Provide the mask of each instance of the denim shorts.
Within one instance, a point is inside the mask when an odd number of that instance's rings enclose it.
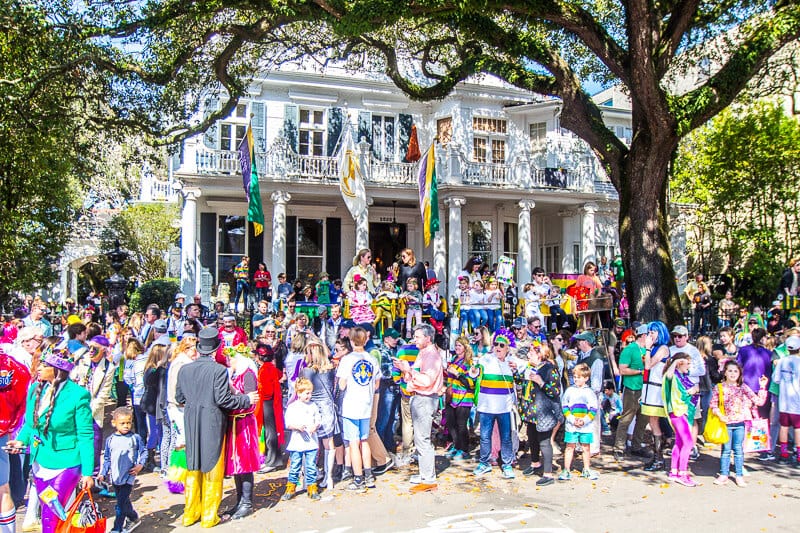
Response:
[[[565,443],[568,444],[591,444],[593,441],[593,433],[573,432],[565,431]]]
[[[370,419],[350,419],[343,416],[343,439],[347,442],[356,442],[366,440],[370,431]]]
[[[9,456],[7,452],[0,450],[0,486],[7,484],[9,481],[10,469],[9,460]],[[8,435],[0,436],[0,447],[6,446],[8,439]]]

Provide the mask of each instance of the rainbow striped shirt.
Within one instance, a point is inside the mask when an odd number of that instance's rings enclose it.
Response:
[[[396,356],[397,359],[408,361],[409,365],[413,367],[419,353],[419,350],[414,343],[408,343],[398,348]],[[401,392],[404,396],[413,396],[414,393],[407,390],[407,383],[403,380],[402,373],[396,367],[392,366],[392,380],[400,386]]]
[[[449,404],[454,407],[471,407],[474,403],[474,395],[472,388],[474,387],[474,381],[467,374],[468,368],[464,359],[458,362],[451,362],[446,369],[447,375],[447,384],[452,392],[452,398]],[[465,382],[473,385],[473,387],[468,388]],[[449,370],[458,375],[454,378]]]
[[[581,387],[571,386],[566,390],[562,396],[562,409],[566,419],[565,431],[576,433],[593,433],[593,422],[597,414],[598,408],[598,402],[596,393],[588,386]],[[583,419],[585,424],[581,427],[575,427],[574,422],[579,419]]]
[[[501,414],[511,412],[514,407],[514,386],[513,373],[507,361],[500,362],[494,354],[487,354],[479,359],[477,365],[480,371],[480,375],[476,378],[475,399],[478,411],[489,414]]]

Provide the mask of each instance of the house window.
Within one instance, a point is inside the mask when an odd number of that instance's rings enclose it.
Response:
[[[575,243],[577,244],[573,244],[573,270],[576,272],[583,273],[583,266],[581,263],[582,258],[581,257],[581,253],[580,244]]]
[[[372,115],[372,129],[373,133],[372,138],[373,143],[372,148],[375,158],[382,161],[393,161],[395,149],[395,117],[391,116]]]
[[[305,282],[314,282],[319,274],[324,268],[324,251],[325,247],[324,238],[324,219],[306,219],[298,218],[297,223],[297,264],[297,278]]]
[[[615,250],[614,245],[607,245],[603,244],[601,245],[596,245],[596,255],[598,263],[602,257],[606,257],[609,262],[613,260],[615,256],[613,251]]]
[[[547,122],[537,122],[529,125],[529,137],[532,149],[536,149],[542,147],[546,140],[547,126]]]
[[[217,274],[216,278],[220,284],[227,283],[231,291],[231,299],[235,290],[235,282],[233,274],[233,267],[240,262],[242,257],[247,254],[247,222],[245,216],[235,216],[219,215],[217,226]]]
[[[503,255],[511,258],[516,261],[518,253],[518,245],[519,241],[518,232],[518,224],[505,222],[504,225],[503,244]]]
[[[452,117],[448,117],[437,120],[437,136],[439,140],[440,144],[445,145],[451,142],[453,133],[452,121]]]
[[[468,253],[469,257],[479,256],[486,263],[490,265],[493,263],[492,244],[492,225],[491,221],[479,220],[468,221]]]
[[[235,116],[238,118],[248,118],[247,115],[247,104],[245,103],[240,103],[236,105]]]
[[[233,151],[237,150],[239,145],[244,137],[245,137],[247,126],[243,124],[222,123],[220,130],[220,149]]]
[[[322,110],[317,110],[302,108],[299,111],[299,154],[309,156],[324,156],[324,145],[326,128],[325,123],[325,112]]]
[[[484,117],[473,117],[473,161],[481,163],[490,162],[494,164],[505,164],[506,149],[505,147],[507,128],[507,121],[503,119],[490,118]]]
[[[560,248],[559,245],[545,245],[540,248],[540,263],[545,271],[549,273],[558,273],[562,271],[561,264]]]

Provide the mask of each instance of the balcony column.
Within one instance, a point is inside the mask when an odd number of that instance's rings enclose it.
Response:
[[[521,286],[531,281],[532,277],[532,244],[531,221],[531,211],[535,206],[535,201],[531,199],[524,199],[517,202],[520,208],[518,222],[518,243],[517,276],[517,284]]]
[[[291,196],[288,192],[280,191],[276,191],[271,194],[271,199],[273,203],[273,225],[272,248],[272,269],[274,273],[286,272],[286,248],[287,244],[286,225],[286,204],[291,200]]]
[[[372,197],[367,197],[366,207],[361,215],[356,218],[356,248],[355,253],[357,254],[359,250],[365,249],[369,248],[369,208],[373,203]]]
[[[599,209],[597,204],[591,202],[583,205],[581,211],[582,215],[581,244],[582,265],[589,261],[596,262],[595,249],[595,214]]]
[[[562,218],[562,251],[560,263],[561,267],[561,272],[566,273],[574,273],[573,244],[575,240],[573,229],[573,220],[575,216],[575,211],[568,209],[563,209],[558,212],[558,216]],[[556,258],[554,263],[558,264],[558,258]]]
[[[78,300],[78,279],[79,269],[74,267],[75,266],[70,266],[70,285],[69,290],[67,296],[73,299],[77,302]]]
[[[462,231],[462,224],[461,209],[466,203],[465,197],[450,197],[443,200],[448,207],[449,239],[448,262],[448,289],[447,293],[449,302],[451,301],[451,297],[456,294],[458,283],[458,276],[463,266]]]
[[[200,188],[188,188],[178,187],[179,183],[176,183],[175,191],[181,191],[184,199],[181,220],[181,289],[184,294],[192,295],[199,292],[199,277],[197,271],[197,198],[201,196]]]
[[[443,287],[447,287],[447,259],[446,236],[443,228],[435,234],[433,246],[433,253],[434,251],[432,266],[438,280],[444,283]],[[444,222],[445,213],[443,209],[439,208],[439,220]]]

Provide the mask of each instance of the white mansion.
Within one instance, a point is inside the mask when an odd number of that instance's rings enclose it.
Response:
[[[183,196],[181,267],[182,289],[188,294],[202,291],[205,302],[212,298],[213,286],[232,281],[231,269],[245,254],[251,258],[251,267],[263,260],[275,278],[280,271],[304,280],[326,270],[333,279],[344,275],[357,248],[370,247],[377,264],[384,270],[406,245],[415,250],[418,260],[427,260],[451,292],[467,258],[478,255],[490,264],[503,255],[515,258],[517,282],[529,282],[533,266],[541,266],[550,273],[577,273],[586,261],[613,256],[618,250],[617,195],[585,143],[559,125],[560,100],[534,95],[485,76],[462,83],[445,100],[423,103],[412,101],[387,80],[328,68],[324,74],[283,70],[253,80],[247,99],[242,99],[231,116],[219,122],[204,134],[186,140],[170,162],[170,175]],[[436,136],[441,229],[426,249],[423,244],[416,165],[405,161],[412,124],[416,126],[422,153]],[[366,165],[367,215],[354,222],[341,197],[338,180],[338,145],[347,121],[351,124]],[[257,238],[246,220],[247,209],[236,149],[251,119],[256,143],[256,159],[265,218],[264,232]],[[627,97],[612,89],[595,96],[608,126],[618,137],[630,139],[630,111]],[[220,104],[216,98],[206,99],[204,114],[217,109]]]

